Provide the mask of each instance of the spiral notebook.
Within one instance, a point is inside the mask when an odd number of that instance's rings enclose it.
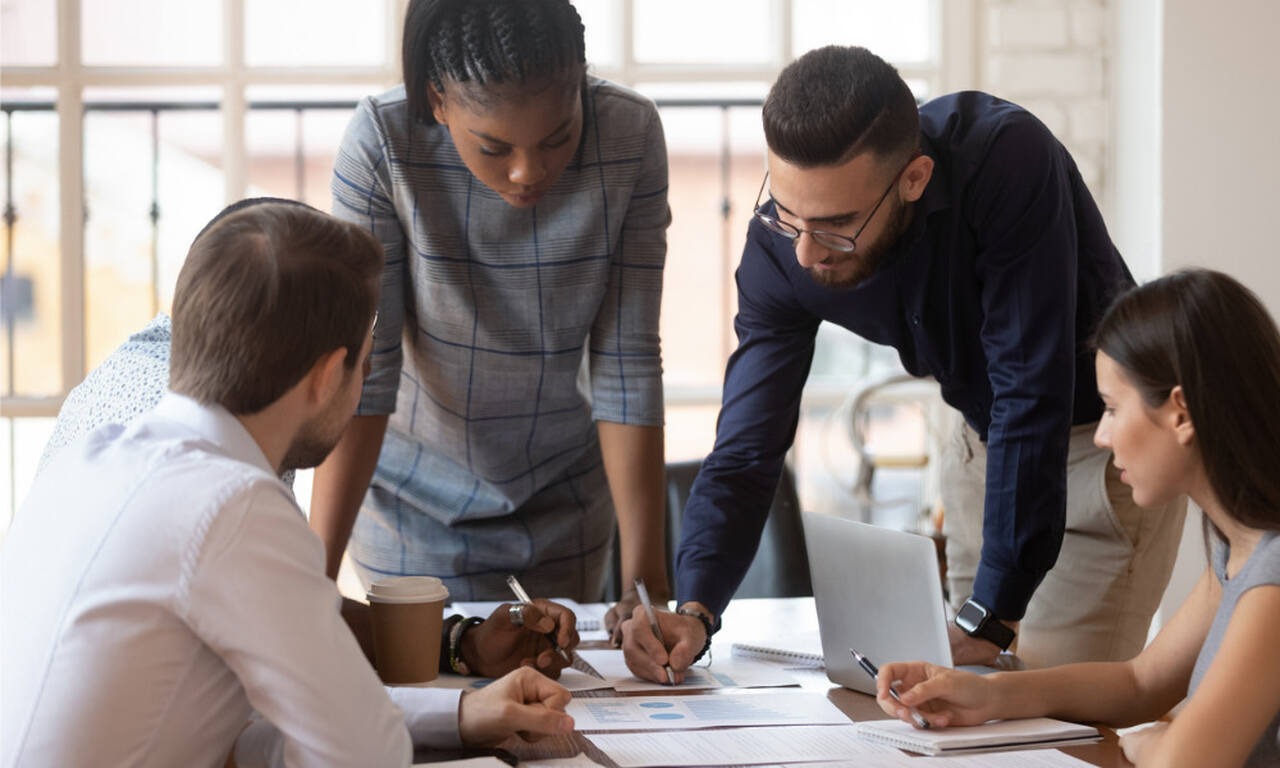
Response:
[[[790,666],[822,668],[826,666],[818,633],[801,633],[783,643],[776,641],[736,642],[731,645],[731,652],[735,656],[785,664]]]
[[[867,740],[931,756],[1045,747],[1071,746],[1098,741],[1102,738],[1097,728],[1048,718],[1030,718],[989,722],[979,726],[957,727],[925,731],[899,720],[870,721],[859,724],[859,735]]]

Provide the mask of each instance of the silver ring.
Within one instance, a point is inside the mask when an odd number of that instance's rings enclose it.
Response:
[[[510,623],[515,627],[521,627],[524,625],[523,610],[524,605],[521,603],[510,605],[509,610],[509,615]]]

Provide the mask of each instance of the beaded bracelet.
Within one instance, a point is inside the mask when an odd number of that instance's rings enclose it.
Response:
[[[684,607],[677,609],[677,614],[681,615],[694,617],[700,620],[705,629],[705,641],[703,647],[693,659],[691,663],[696,663],[704,657],[710,649],[712,642],[713,626],[709,617],[701,611],[694,610]]]
[[[470,617],[460,620],[452,626],[448,645],[448,653],[449,665],[453,672],[460,675],[468,675],[472,673],[462,657],[461,650],[461,640],[463,635],[468,629],[484,622],[484,618],[474,617]]]
[[[465,617],[459,614],[454,614],[445,619],[442,624],[440,640],[440,649],[438,667],[438,671],[442,673],[447,673],[452,671],[449,661],[450,651],[450,640],[453,628]]]

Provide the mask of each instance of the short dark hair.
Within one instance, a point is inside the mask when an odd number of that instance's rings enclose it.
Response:
[[[564,75],[580,82],[585,74],[585,30],[577,11],[568,0],[411,0],[406,13],[402,47],[402,65],[410,117],[430,125],[435,122],[428,97],[429,84],[444,94],[447,81],[485,86],[508,83],[522,84],[536,79]],[[475,89],[469,89],[469,96],[477,96]]]
[[[894,67],[863,47],[828,46],[809,51],[786,67],[771,88],[763,108],[763,123],[767,145],[779,158],[802,167],[809,167],[840,164],[865,151],[884,159],[905,158],[919,147],[919,113],[915,98]]]
[[[1150,408],[1163,406],[1175,386],[1182,386],[1204,468],[1212,490],[1231,517],[1251,528],[1280,530],[1280,414],[1275,405],[1280,386],[1280,331],[1258,297],[1235,279],[1216,270],[1192,269],[1167,275],[1122,294],[1101,318],[1094,338],[1098,349],[1117,363]]]
[[[195,239],[179,274],[173,300],[170,389],[206,404],[218,404],[237,415],[260,412],[297,384],[322,356],[342,347],[348,351],[344,363],[349,370],[356,366],[375,311],[383,252],[368,231],[297,203],[275,202],[233,206],[234,212],[224,211]]]

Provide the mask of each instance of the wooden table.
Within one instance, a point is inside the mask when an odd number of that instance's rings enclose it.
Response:
[[[738,640],[767,641],[817,630],[817,621],[812,598],[754,599],[734,601],[725,613],[722,630],[716,637],[712,652],[713,656],[729,654],[731,643]],[[821,670],[803,670],[796,673],[801,689],[823,693],[853,721],[887,719],[873,697],[832,684]],[[531,744],[514,738],[501,745],[523,760],[568,757],[584,752],[601,765],[617,768],[615,763],[593,745],[582,733],[575,733],[568,736],[547,738]],[[1121,752],[1114,730],[1104,727],[1102,742],[1063,749],[1066,753],[1097,766],[1108,768],[1132,768]],[[618,696],[613,691],[593,691],[574,694],[578,696]],[[680,691],[684,695],[716,695],[722,691]],[[757,695],[767,696],[778,689],[751,689]],[[603,647],[603,644],[584,644],[584,647]]]

